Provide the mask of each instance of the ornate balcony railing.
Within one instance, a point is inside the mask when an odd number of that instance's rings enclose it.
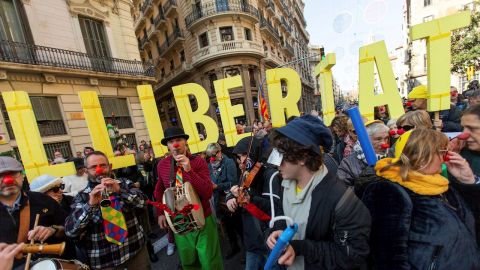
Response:
[[[163,7],[163,8],[165,12],[165,14],[169,15],[168,14],[169,12],[172,7],[177,7],[177,5],[176,0],[167,0]]]
[[[168,50],[173,43],[178,39],[183,38],[183,34],[181,30],[179,28],[175,28],[177,29],[174,29],[173,33],[168,36],[165,42],[164,41],[160,47],[160,51],[159,53],[161,58]]]
[[[145,64],[139,61],[121,59],[108,57],[89,55],[85,53],[61,49],[36,45],[0,40],[0,61],[11,62],[25,64],[39,65],[63,68],[77,69],[89,71],[93,71],[120,74],[138,76],[149,76],[153,77],[155,72],[154,67],[150,64]]]
[[[157,15],[154,19],[154,23],[155,27],[158,27],[162,21],[164,22],[166,21],[163,11],[160,10],[160,13],[158,14]]]
[[[152,0],[146,0],[143,4],[141,8],[141,12],[144,13],[145,13],[145,10],[152,4]]]
[[[280,41],[280,37],[279,33],[265,18],[261,17],[260,23],[260,27],[262,30],[262,28],[266,29],[279,41]]]
[[[292,28],[291,27],[286,21],[284,17],[281,17],[281,19],[282,23],[288,32],[292,32]]]
[[[253,54],[262,55],[263,51],[260,45],[254,42],[250,41],[231,41],[227,42],[223,42],[206,47],[199,50],[192,58],[192,65],[196,65],[203,62],[216,57],[221,57],[229,53],[243,53],[241,54],[249,53]]]
[[[291,45],[286,42],[285,41],[284,48],[285,48],[292,54],[290,55],[294,55],[294,49]]]
[[[250,15],[258,19],[258,10],[251,5],[238,0],[231,0],[229,1],[224,1],[216,3],[212,2],[204,4],[199,8],[194,8],[193,12],[186,16],[185,21],[187,27],[192,26],[196,22],[203,18],[219,14],[228,13],[242,13]]]

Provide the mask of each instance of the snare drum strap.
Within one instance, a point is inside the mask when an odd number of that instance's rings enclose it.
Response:
[[[17,243],[26,243],[27,241],[27,235],[29,230],[30,224],[30,205],[28,199],[25,200],[25,204],[23,207],[20,211],[19,224],[19,228],[17,238]],[[16,255],[16,259],[21,259],[23,255],[22,256],[22,252]]]

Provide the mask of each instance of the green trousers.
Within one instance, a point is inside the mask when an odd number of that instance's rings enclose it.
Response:
[[[223,270],[223,263],[217,228],[214,217],[211,215],[205,219],[205,225],[203,229],[199,231],[193,231],[184,235],[175,234],[175,241],[183,270]]]

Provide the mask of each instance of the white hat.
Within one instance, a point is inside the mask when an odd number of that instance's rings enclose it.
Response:
[[[61,177],[57,178],[53,176],[49,175],[42,175],[40,176],[35,178],[30,184],[30,188],[32,191],[44,193],[56,186],[58,186],[62,184],[62,179]]]

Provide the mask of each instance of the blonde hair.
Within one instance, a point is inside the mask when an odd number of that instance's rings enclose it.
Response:
[[[408,180],[407,177],[409,172],[418,170],[431,163],[435,156],[440,154],[440,150],[446,150],[449,143],[448,137],[441,132],[430,129],[420,127],[413,130],[398,160],[395,162],[383,168],[382,171],[387,170],[393,166],[400,167],[401,176],[404,181]]]
[[[396,123],[397,127],[402,126],[406,124],[414,126],[418,128],[422,127],[430,129],[433,127],[432,122],[430,116],[427,111],[421,110],[418,110],[414,111],[410,111],[399,117]]]

